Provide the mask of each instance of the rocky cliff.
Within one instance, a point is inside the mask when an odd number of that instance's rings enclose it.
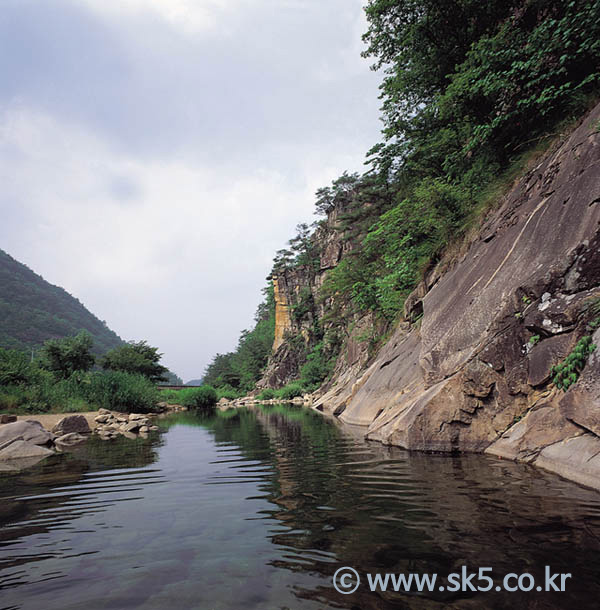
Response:
[[[275,334],[271,357],[262,378],[257,384],[258,388],[278,388],[297,378],[310,348],[327,333],[338,332],[348,336],[347,323],[338,328],[337,321],[327,315],[333,304],[333,298],[322,299],[321,288],[329,271],[337,266],[344,256],[348,255],[354,243],[339,227],[340,219],[347,210],[345,203],[334,207],[312,235],[310,248],[315,259],[308,264],[275,270],[270,277],[273,285],[275,305]],[[345,361],[341,360],[337,369],[345,369]]]
[[[600,488],[600,354],[593,352],[576,383],[564,391],[552,383],[552,367],[563,361],[585,335],[592,335],[593,344],[600,345],[600,332],[593,323],[600,314],[600,105],[562,142],[555,145],[530,172],[517,181],[496,210],[488,214],[476,236],[464,250],[462,257],[442,260],[407,300],[405,318],[373,359],[358,338],[361,329],[374,323],[368,317],[354,321],[352,332],[345,328],[345,343],[331,380],[315,396],[314,408],[334,414],[345,423],[362,425],[368,438],[410,449],[429,451],[476,451],[529,462],[585,484]],[[326,228],[321,234],[321,268],[314,278],[276,278],[281,312],[287,306],[285,329],[295,327],[291,312],[303,287],[308,288],[314,301],[324,274],[344,256],[343,248]],[[265,379],[274,381],[289,345],[281,335]],[[279,381],[293,377],[289,370]]]

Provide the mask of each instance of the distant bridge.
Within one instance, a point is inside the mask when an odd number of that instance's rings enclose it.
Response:
[[[160,384],[156,386],[158,390],[179,390],[189,388],[196,388],[201,387],[203,386],[197,385],[164,385]]]

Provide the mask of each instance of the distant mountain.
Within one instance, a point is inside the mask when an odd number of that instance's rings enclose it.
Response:
[[[203,379],[194,379],[189,381],[184,385],[191,386],[197,386],[202,385],[203,381]]]
[[[167,380],[163,383],[166,383],[170,385],[180,385],[178,386],[184,385],[183,380],[177,375],[171,371],[168,371],[166,374]]]
[[[0,347],[24,350],[39,346],[47,339],[73,335],[82,330],[88,331],[94,338],[94,352],[101,354],[123,343],[118,335],[86,309],[82,303],[61,288],[50,284],[26,266],[17,261],[5,252],[0,249]]]

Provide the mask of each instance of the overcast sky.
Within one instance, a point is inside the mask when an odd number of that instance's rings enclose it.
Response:
[[[365,153],[379,138],[377,86],[379,78],[360,55],[365,24],[360,0],[24,0],[2,0],[0,19],[0,247],[51,282],[64,287],[124,339],[146,339],[165,353],[163,362],[186,380],[200,376],[215,353],[234,350],[241,329],[250,327],[276,250],[284,246],[299,222],[312,221],[314,191],[346,171],[362,171]]]

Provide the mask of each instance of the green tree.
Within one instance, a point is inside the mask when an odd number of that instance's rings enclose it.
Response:
[[[315,201],[316,214],[328,215],[336,207],[346,207],[358,191],[361,178],[357,173],[349,174],[345,171],[340,177],[334,180],[330,186],[319,188],[316,192],[316,203]]]
[[[233,352],[225,354],[217,354],[213,359],[206,369],[203,378],[203,382],[207,383],[215,387],[220,388],[226,386],[236,389],[240,388],[240,375],[235,366],[235,360],[236,354]]]
[[[9,350],[0,348],[0,386],[22,385],[28,383],[31,379],[34,373],[33,367],[28,356],[24,353],[17,350]]]
[[[139,342],[131,341],[126,344],[109,351],[101,360],[101,365],[104,370],[120,371],[130,373],[139,374],[154,382],[166,381],[167,377],[168,369],[159,363],[162,356],[158,351],[158,347],[152,347],[144,340]]]
[[[73,337],[68,337],[61,339],[52,339],[45,342],[41,350],[40,357],[40,363],[43,368],[49,371],[58,379],[66,379],[76,372],[84,372],[90,370],[95,362],[95,358],[91,352],[93,345],[93,339],[89,333],[83,331]]]

